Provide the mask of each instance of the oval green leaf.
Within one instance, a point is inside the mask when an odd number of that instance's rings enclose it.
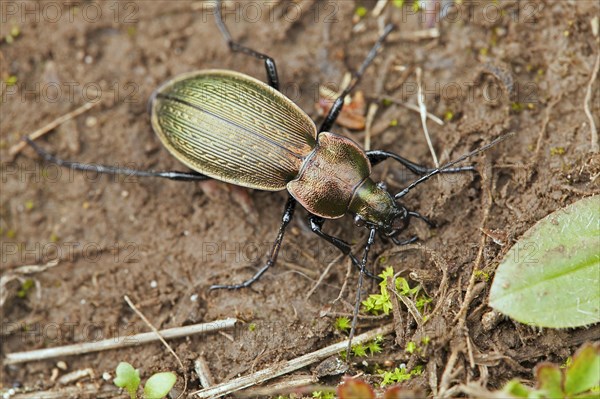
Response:
[[[508,252],[498,267],[490,292],[489,303],[496,310],[522,323],[543,327],[558,328],[577,327],[600,322],[600,196],[593,196],[580,200],[545,217],[528,230]]]
[[[176,381],[176,375],[171,372],[162,372],[153,375],[148,379],[144,387],[144,399],[160,399],[165,397],[173,387]]]
[[[113,381],[116,386],[124,389],[128,392],[131,398],[136,398],[136,392],[139,386],[140,382],[139,371],[134,368],[133,366],[126,362],[120,362],[116,369],[116,376]]]

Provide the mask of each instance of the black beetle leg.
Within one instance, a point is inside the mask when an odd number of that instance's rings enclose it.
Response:
[[[394,28],[393,24],[387,24],[383,33],[378,39],[371,49],[358,70],[354,74],[350,83],[342,92],[335,101],[321,125],[318,132],[329,131],[337,118],[343,107],[345,98],[354,88],[359,82],[368,66],[370,65],[377,55],[377,52],[385,39]]]
[[[117,175],[148,177],[157,177],[181,181],[200,181],[212,179],[210,177],[194,172],[163,171],[141,170],[104,165],[83,163],[64,160],[57,157],[47,152],[27,137],[22,139],[30,146],[43,158],[48,162],[75,170],[86,171],[92,171],[98,173]]]
[[[394,236],[390,237],[389,237],[395,245],[401,246],[403,245],[407,245],[416,242],[418,239],[417,235],[404,240],[400,240],[396,237],[392,237]]]
[[[327,234],[322,231],[322,226],[324,222],[324,219],[315,215],[310,215],[309,219],[311,230],[320,237],[332,244],[340,250],[346,255],[350,258],[354,266],[358,268],[361,272],[363,268],[357,258],[352,254],[351,250],[351,246],[346,242],[336,237]],[[381,279],[368,270],[365,270],[365,275],[371,278],[381,282]]]
[[[374,166],[387,159],[390,158],[398,162],[415,174],[421,176],[425,175],[435,170],[435,168],[430,168],[413,162],[397,154],[390,152],[379,150],[374,150],[370,151],[367,151],[366,154],[372,166]],[[456,173],[468,171],[475,171],[474,166],[467,166],[463,167],[450,168],[439,171],[441,173]]]
[[[413,211],[408,211],[408,215],[415,217],[423,221],[429,225],[431,228],[436,227],[436,224],[428,218],[424,216],[417,212]]]
[[[267,263],[249,279],[240,284],[226,285],[212,285],[209,290],[220,289],[230,289],[230,290],[248,287],[259,279],[271,266],[275,265],[282,242],[286,228],[290,221],[292,220],[296,204],[296,201],[293,197],[289,196],[283,213],[282,220],[277,237],[272,247]]]
[[[221,10],[221,1],[218,0],[215,6],[216,16],[216,22],[231,51],[236,52],[240,52],[264,61],[269,86],[270,86],[279,91],[279,80],[276,65],[274,59],[265,54],[256,51],[247,47],[243,46],[238,43],[233,41],[232,37],[223,20]]]

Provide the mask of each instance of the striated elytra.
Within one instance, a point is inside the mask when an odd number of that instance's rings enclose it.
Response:
[[[369,224],[387,229],[397,229],[405,215],[388,192],[376,185],[370,178],[371,166],[364,151],[353,141],[345,137],[328,132],[317,133],[317,127],[307,114],[289,99],[263,82],[243,74],[226,70],[203,70],[179,76],[163,85],[154,93],[149,104],[152,126],[163,144],[171,154],[194,171],[218,180],[254,189],[273,191],[287,190],[310,213],[324,218],[336,219],[350,211]]]

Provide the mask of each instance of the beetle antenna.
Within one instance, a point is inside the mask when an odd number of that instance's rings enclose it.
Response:
[[[439,168],[434,169],[430,172],[415,181],[399,193],[395,194],[394,198],[398,199],[406,195],[411,189],[427,180],[431,177],[449,169],[451,167],[465,160],[490,148],[512,136],[516,133],[511,132],[497,138],[488,144],[483,146],[468,153],[460,157],[455,160],[448,163]]]
[[[353,318],[350,331],[346,355],[346,361],[349,363],[351,355],[352,344],[352,340],[354,336],[359,312],[362,287],[369,250],[374,242],[376,230],[374,227],[370,229],[369,237],[366,244],[361,264],[361,269],[359,274],[359,278],[356,296],[356,301],[354,310],[353,314]]]

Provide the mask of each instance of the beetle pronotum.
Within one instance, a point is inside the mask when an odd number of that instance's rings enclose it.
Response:
[[[430,224],[429,220],[416,212],[408,210],[397,201],[413,188],[436,174],[473,170],[471,166],[454,168],[455,164],[494,145],[499,139],[437,169],[430,169],[412,162],[394,153],[383,151],[364,151],[353,141],[330,131],[344,104],[344,99],[355,87],[393,27],[387,25],[346,88],[338,97],[318,129],[309,116],[279,91],[279,81],[275,62],[271,57],[234,42],[221,16],[220,3],[216,3],[216,22],[230,49],[263,60],[269,85],[247,75],[227,70],[203,70],[178,76],[159,87],[150,98],[149,105],[152,127],[167,150],[193,172],[168,172],[136,170],[62,160],[46,152],[30,140],[25,139],[45,160],[77,170],[92,170],[101,173],[162,177],[175,180],[196,181],[214,179],[249,188],[272,191],[288,190],[289,196],[285,206],[280,227],[267,261],[253,276],[240,284],[228,285],[213,285],[211,289],[248,287],[276,262],[286,228],[291,220],[298,202],[307,210],[312,231],[342,251],[360,271],[358,292],[361,285],[369,250],[377,232],[400,245],[415,241],[416,237],[400,240],[397,236],[415,216]],[[369,236],[360,261],[353,255],[349,243],[322,231],[324,220],[340,218],[347,214],[353,215],[356,224],[369,229]],[[375,183],[371,178],[371,167],[388,158],[393,159],[421,177],[396,195],[391,195],[382,183]]]

